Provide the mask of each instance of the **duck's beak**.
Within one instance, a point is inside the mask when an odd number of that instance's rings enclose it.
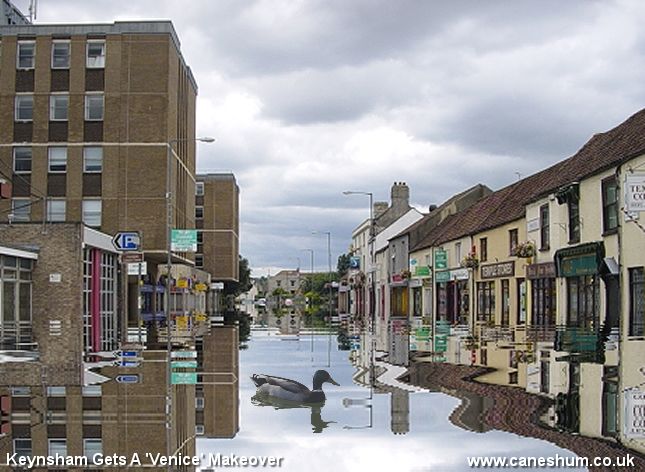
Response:
[[[335,381],[330,377],[329,378],[328,382],[336,386],[340,386],[340,384]]]

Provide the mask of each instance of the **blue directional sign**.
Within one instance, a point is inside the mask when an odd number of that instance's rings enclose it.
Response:
[[[121,351],[120,356],[120,357],[124,357],[133,358],[138,357],[138,352],[136,351]]]
[[[130,374],[126,375],[121,375],[117,376],[115,380],[119,383],[131,384],[138,383],[139,383],[139,375],[135,374]]]
[[[115,248],[120,251],[138,251],[140,247],[140,237],[138,232],[118,232],[114,237],[112,241]]]

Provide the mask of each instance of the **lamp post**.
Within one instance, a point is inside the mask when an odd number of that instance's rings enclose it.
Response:
[[[370,325],[369,331],[371,339],[370,342],[371,346],[370,359],[370,383],[372,384],[374,375],[375,351],[375,302],[375,266],[374,251],[375,229],[373,213],[373,193],[362,191],[342,191],[343,195],[365,195],[369,197],[369,219],[368,242],[368,248],[370,264],[369,276],[370,278],[370,289],[368,305]]]
[[[331,332],[332,310],[332,276],[331,253],[331,231],[313,231],[312,234],[325,234],[327,237],[328,266],[329,275],[328,278],[328,295],[329,299],[328,304],[328,337],[329,335],[328,344],[328,363],[327,367],[330,367],[331,347]]]
[[[310,261],[311,265],[310,267],[311,271],[310,284],[310,289],[313,293],[314,271],[314,249],[301,249],[301,251],[310,253]],[[313,318],[313,312],[310,312],[310,324],[311,346],[311,361],[313,364],[314,341]]]
[[[193,141],[211,143],[216,140],[211,137],[198,137],[196,138],[188,138],[174,139],[167,142],[167,161],[166,184],[166,233],[167,238],[166,245],[167,254],[166,267],[165,310],[166,325],[167,371],[166,410],[166,430],[167,450],[169,457],[171,454],[171,433],[172,411],[172,384],[171,353],[172,349],[171,336],[170,290],[172,259],[172,233],[173,219],[172,196],[172,174],[173,154],[177,156],[172,146],[180,142]]]

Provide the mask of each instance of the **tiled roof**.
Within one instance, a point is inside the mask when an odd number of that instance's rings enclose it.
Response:
[[[645,153],[645,108],[609,131],[595,135],[573,156],[550,167],[499,190],[483,198],[471,207],[448,218],[431,230],[421,242],[411,249],[413,251],[436,245],[490,229],[522,218],[525,213],[525,206],[569,183],[580,180],[617,165],[627,159]]]

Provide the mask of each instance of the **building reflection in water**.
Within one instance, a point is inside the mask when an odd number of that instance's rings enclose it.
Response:
[[[142,463],[148,462],[146,454],[165,456],[168,449],[175,454],[193,458],[196,454],[196,438],[201,435],[212,438],[233,438],[239,429],[238,380],[238,328],[234,326],[216,326],[197,343],[198,385],[178,384],[171,387],[172,414],[167,434],[166,413],[167,352],[163,351],[144,350],[139,353],[139,361],[128,367],[120,367],[118,358],[104,360],[91,372],[86,374],[87,384],[45,385],[0,385],[1,426],[0,435],[0,458],[16,453],[20,456],[51,456],[58,455],[91,457],[95,454],[124,456],[129,459],[138,453]],[[196,469],[192,464],[172,468],[186,472]],[[146,470],[167,470],[165,466]],[[106,466],[102,470],[117,470]],[[65,468],[70,471],[81,469]]]

